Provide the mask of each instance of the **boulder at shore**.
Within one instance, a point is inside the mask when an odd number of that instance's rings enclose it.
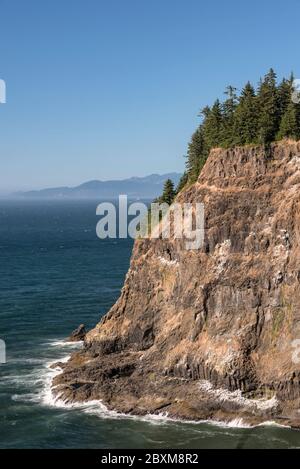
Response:
[[[67,340],[73,342],[82,341],[85,339],[86,333],[85,325],[84,324],[80,324],[71,334]]]

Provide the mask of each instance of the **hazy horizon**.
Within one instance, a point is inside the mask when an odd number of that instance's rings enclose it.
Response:
[[[27,188],[23,189],[24,188],[19,188],[11,190],[6,190],[0,187],[0,196],[13,195],[14,193],[21,192],[40,191],[48,189],[56,189],[64,187],[65,188],[74,188],[86,183],[93,181],[106,182],[114,181],[115,182],[127,180],[134,178],[142,179],[154,175],[162,176],[171,174],[175,174],[179,175],[183,173],[175,171],[170,171],[167,173],[153,173],[140,175],[134,175],[124,178],[103,179],[99,178],[93,178],[86,181],[82,181],[77,184],[64,184],[57,186],[48,186],[32,188],[32,187]]]
[[[36,191],[47,189],[63,187],[76,187],[87,182],[94,181],[108,182],[109,181],[120,181],[129,179],[134,178],[143,178],[156,174],[160,176],[167,174],[177,173],[178,174],[183,174],[184,170],[184,166],[181,171],[179,170],[173,170],[171,169],[165,172],[159,171],[154,171],[147,173],[134,174],[122,177],[120,174],[120,176],[103,178],[101,177],[93,176],[88,179],[78,179],[78,181],[72,182],[67,181],[60,184],[53,184],[49,183],[45,185],[41,183],[37,183],[36,185],[32,185],[24,183],[18,186],[14,186],[12,185],[10,189],[4,186],[5,185],[0,186],[0,194],[10,194],[15,192]]]

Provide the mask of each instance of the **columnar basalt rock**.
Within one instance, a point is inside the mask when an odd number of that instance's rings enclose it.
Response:
[[[68,401],[100,399],[109,407],[124,412],[139,414],[165,412],[174,417],[192,419],[212,418],[226,420],[240,416],[253,424],[269,418],[300,427],[300,352],[298,360],[297,345],[300,335],[300,142],[284,141],[272,145],[266,149],[259,146],[228,149],[213,149],[197,182],[180,193],[177,202],[203,202],[205,207],[205,243],[199,251],[186,250],[183,240],[144,239],[135,241],[130,267],[119,300],[94,329],[86,335],[84,350],[73,355],[61,374],[54,381],[53,391]],[[208,381],[216,389],[228,390],[228,397],[223,399],[223,393],[205,391],[203,383]]]

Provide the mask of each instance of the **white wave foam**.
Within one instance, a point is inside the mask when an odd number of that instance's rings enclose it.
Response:
[[[44,360],[35,358],[18,358],[14,359],[10,359],[9,361],[9,364],[21,363],[26,364],[43,364],[44,362]]]
[[[22,375],[8,375],[1,378],[1,382],[5,382],[8,384],[19,384],[21,385],[27,382],[27,377]]]
[[[58,362],[64,363],[68,361],[71,355],[55,357],[56,360],[28,358],[30,359],[19,358],[12,360],[13,363],[20,363],[36,365],[33,370],[29,373],[17,375],[9,375],[2,378],[9,384],[15,386],[18,390],[21,386],[29,390],[35,389],[33,391],[21,394],[16,393],[10,398],[14,401],[29,402],[34,402],[46,405],[54,405],[58,406],[60,404],[53,394],[51,388],[51,383],[55,376],[62,371],[59,367],[52,368],[52,365]],[[54,339],[45,343],[44,345],[61,349],[62,351],[67,349],[72,350],[81,348],[83,342],[71,342],[58,339]]]
[[[58,360],[48,362],[46,368],[46,372],[44,375],[44,383],[43,390],[40,396],[40,402],[44,405],[52,407],[61,408],[68,410],[76,409],[81,410],[87,413],[95,414],[102,418],[119,418],[123,416],[115,411],[108,410],[106,406],[99,400],[95,400],[83,402],[77,402],[69,403],[64,401],[59,395],[57,397],[53,392],[53,388],[52,383],[54,378],[62,372],[61,368],[57,367],[53,368],[53,366]],[[70,356],[66,356],[58,361],[65,363],[70,359]]]
[[[277,423],[278,422],[273,421],[269,420],[271,421],[266,421],[261,423],[256,426],[259,427],[270,427],[287,428],[291,428],[290,426]]]
[[[65,348],[63,347],[79,348],[83,345],[83,341],[77,341],[77,342],[62,340],[52,340],[47,342],[44,344],[52,347]]]
[[[250,411],[254,413],[260,410],[263,411],[269,410],[276,409],[278,405],[278,402],[275,395],[269,399],[248,399],[242,396],[241,390],[237,390],[232,392],[222,388],[214,388],[210,382],[205,380],[201,380],[199,384],[199,389],[212,397],[216,400],[220,402],[226,402],[234,404],[240,407],[246,408]]]
[[[135,418],[142,420],[152,423],[171,423],[169,422],[175,423],[190,424],[194,425],[205,424],[225,428],[223,427],[234,428],[251,428],[252,426],[248,424],[241,418],[237,418],[230,421],[205,420],[190,420],[174,418],[170,417],[167,413],[161,413],[159,414],[148,414],[142,417],[138,416]]]
[[[222,425],[220,426],[225,426],[231,428],[249,428],[253,427],[252,425],[248,424],[241,418],[236,418],[232,420],[227,422],[222,422]]]
[[[44,383],[43,390],[41,394],[41,403],[47,405],[59,407],[59,400],[54,395],[52,389],[52,382],[55,377],[62,372],[61,368],[57,367],[53,368],[53,365],[59,361],[65,363],[70,359],[70,355],[64,357],[57,360],[48,362],[46,366],[46,370],[44,374]]]
[[[33,393],[28,393],[26,394],[16,394],[12,395],[11,399],[16,402],[29,402],[38,403],[39,401],[39,397],[37,394]]]

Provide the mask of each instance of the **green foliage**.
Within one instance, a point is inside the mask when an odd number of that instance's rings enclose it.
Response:
[[[276,75],[272,68],[260,83],[258,91],[257,102],[257,109],[259,114],[258,123],[258,142],[262,144],[268,144],[275,140],[276,131],[278,130],[278,126],[280,122],[280,115],[278,103],[278,95],[276,83]]]
[[[291,94],[293,90],[293,82],[294,80],[293,73],[288,81],[285,77],[279,85],[277,90],[278,106],[280,115],[283,115],[287,109],[288,106],[291,100]]]
[[[205,108],[202,112],[205,118],[203,125],[203,131],[204,139],[206,147],[211,148],[214,146],[218,146],[221,144],[221,140],[223,124],[223,119],[222,108],[219,100],[216,100],[214,104],[211,109]]]
[[[166,203],[170,205],[171,205],[176,195],[176,194],[173,181],[171,179],[167,179],[164,184],[163,192],[161,196],[155,201],[161,203]]]
[[[205,162],[207,154],[206,149],[206,144],[204,138],[204,131],[202,126],[199,126],[192,136],[191,140],[188,146],[188,152],[186,166],[187,177],[190,182],[195,182]]]
[[[239,102],[234,116],[233,131],[233,144],[239,145],[243,145],[253,143],[257,143],[258,116],[257,107],[257,98],[253,86],[248,82],[243,89],[239,98]]]
[[[235,113],[237,108],[238,102],[237,94],[236,93],[237,89],[232,86],[228,86],[224,94],[227,95],[227,98],[223,104],[222,108],[221,129],[221,142],[222,146],[229,147],[233,145],[235,141],[234,125],[235,117]]]
[[[227,99],[222,103],[217,99],[211,108],[206,106],[201,112],[202,121],[192,136],[188,147],[186,163],[186,172],[180,184],[180,189],[187,183],[192,183],[196,181],[204,165],[210,150],[215,147],[229,148],[235,146],[251,144],[259,144],[268,145],[277,139],[287,138],[300,139],[300,105],[292,102],[291,97],[293,90],[293,75],[288,79],[283,79],[281,83],[277,86],[276,73],[271,69],[259,83],[257,93],[249,81],[238,96],[236,88],[228,86],[225,92]]]
[[[229,148],[236,146],[255,144],[261,144],[268,146],[271,142],[285,138],[300,139],[300,104],[292,103],[294,77],[292,73],[289,79],[284,78],[278,86],[274,69],[270,70],[259,82],[257,92],[251,83],[248,81],[238,96],[236,87],[228,86],[225,91],[226,99],[222,104],[219,100],[215,101],[212,107],[207,106],[201,110],[200,114],[202,121],[193,134],[189,143],[186,158],[186,169],[175,191],[171,181],[166,181],[163,194],[157,201],[170,203],[186,184],[194,183],[198,178],[211,149],[216,147]]]
[[[295,140],[299,138],[299,127],[297,123],[297,110],[295,104],[292,102],[290,102],[287,108],[282,117],[281,121],[280,128],[277,134],[277,139],[280,140],[284,138],[291,138]]]
[[[183,188],[184,188],[188,181],[188,174],[186,170],[183,175],[182,175],[176,188],[176,195],[180,193]]]
[[[294,78],[292,74],[289,80],[284,79],[278,88],[279,104],[281,119],[279,130],[277,134],[277,140],[280,140],[284,138],[291,138],[296,140],[300,138],[300,108],[299,104],[293,103],[290,98],[294,90],[293,85]]]

